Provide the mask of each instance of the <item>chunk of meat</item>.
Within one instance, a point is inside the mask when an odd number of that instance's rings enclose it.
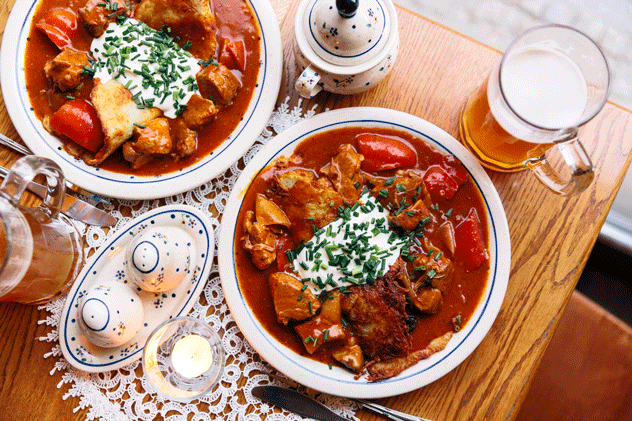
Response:
[[[275,160],[274,165],[275,170],[283,170],[287,169],[292,166],[300,166],[303,161],[302,155],[298,154],[294,154],[289,157],[283,155]]]
[[[84,67],[89,67],[90,65],[87,54],[80,52],[68,47],[64,47],[60,53],[55,57],[47,62],[44,66],[44,72],[47,78],[53,82],[57,86],[60,91],[65,92],[74,89],[83,82],[89,78],[88,74],[83,72]]]
[[[339,153],[332,158],[331,162],[321,169],[321,173],[327,176],[347,204],[351,205],[357,202],[362,192],[361,188],[364,184],[364,178],[360,169],[361,164],[364,158],[361,154],[358,154],[350,144],[344,144],[339,147]]]
[[[429,210],[422,200],[417,200],[417,202],[412,206],[400,209],[391,214],[388,218],[391,223],[404,229],[404,230],[411,231],[417,228],[420,224],[424,225],[424,221],[430,221],[433,219],[426,219],[432,216]]]
[[[247,211],[245,218],[245,223],[246,235],[242,237],[243,248],[250,252],[253,263],[261,270],[268,268],[276,259],[276,249],[275,247],[277,235],[268,227],[255,220],[255,213],[251,211]]]
[[[397,281],[400,268],[392,268],[382,277],[377,279],[373,285],[367,284],[349,287],[350,293],[342,295],[342,310],[353,329],[353,334],[358,338],[359,344],[364,354],[372,359],[385,359],[406,356],[410,350],[411,344],[406,323],[407,315],[405,310],[406,302],[404,291]]]
[[[320,313],[315,317],[305,322],[295,326],[295,330],[301,338],[308,353],[312,354],[321,347],[326,344],[345,339],[346,335],[342,326],[341,306],[340,299],[340,293],[334,292],[331,298],[326,298],[321,305]]]
[[[242,238],[243,247],[250,252],[254,264],[260,269],[265,269],[271,265],[275,260],[277,255],[277,235],[283,234],[283,228],[289,228],[291,224],[289,220],[278,206],[261,195],[257,195],[255,202],[255,213],[249,211],[246,215],[245,226],[247,235]]]
[[[431,207],[432,203],[420,172],[416,170],[398,170],[395,176],[387,178],[376,177],[367,175],[368,179],[374,187],[371,191],[372,195],[378,198],[382,204],[390,210],[396,210],[403,207],[408,207],[414,204],[419,200],[423,201],[427,208]]]
[[[195,52],[203,55],[195,55],[206,58],[215,52],[217,45],[215,34],[215,18],[212,13],[209,0],[142,0],[134,11],[134,17],[154,29],[159,30],[166,24],[171,30],[170,35],[181,40],[190,40],[201,47]],[[191,39],[190,34],[196,34],[195,39]],[[191,31],[191,27],[198,29]]]
[[[172,152],[173,158],[181,158],[192,155],[197,149],[197,132],[188,128],[182,117],[178,117],[171,121],[171,135],[174,145],[174,149]]]
[[[312,226],[319,228],[326,226],[337,218],[337,207],[343,204],[343,199],[326,177],[317,178],[313,172],[299,169],[274,174],[273,179],[278,189],[276,202],[283,209],[290,220],[295,221],[305,221],[303,225],[295,224],[293,228],[294,235],[307,241],[313,236]]]
[[[364,357],[362,353],[362,350],[359,345],[356,337],[352,335],[347,335],[345,343],[338,348],[332,351],[332,357],[339,362],[351,370],[359,373],[364,366]]]
[[[118,1],[88,0],[85,6],[79,9],[79,13],[87,30],[93,37],[97,38],[104,34],[110,22],[114,22],[118,16],[124,15],[130,17],[131,11],[127,9],[124,1]],[[116,6],[116,10],[112,9]]]
[[[196,81],[202,97],[211,99],[220,107],[226,107],[232,104],[233,100],[241,86],[240,82],[237,78],[227,67],[220,63],[216,65],[211,64],[201,69],[196,75]]]
[[[445,334],[431,341],[429,345],[422,350],[416,351],[403,357],[397,358],[371,363],[366,365],[367,376],[369,381],[376,381],[388,379],[398,375],[408,368],[416,364],[423,359],[427,359],[437,352],[444,350],[453,335],[452,330]]]
[[[105,137],[103,146],[94,157],[85,161],[90,165],[97,165],[101,163],[128,139],[132,136],[134,127],[138,125],[144,125],[161,115],[161,111],[157,108],[138,108],[130,91],[117,81],[113,79],[105,83],[97,82],[91,91],[90,98],[93,105],[101,122]]]
[[[297,278],[287,273],[281,272],[271,274],[268,280],[271,293],[278,322],[287,325],[290,320],[304,320],[313,316],[321,308],[321,303],[309,288],[304,288],[304,284]]]
[[[421,311],[426,313],[433,314],[437,312],[441,307],[443,301],[441,291],[430,287],[428,279],[428,285],[420,279],[419,284],[413,285],[409,276],[406,270],[405,264],[400,256],[393,265],[392,269],[397,271],[397,278],[405,288],[405,292],[411,303]]]
[[[453,279],[454,271],[454,266],[451,260],[447,258],[445,254],[438,249],[431,246],[428,249],[433,252],[430,255],[424,254],[417,256],[413,263],[414,267],[419,268],[423,267],[424,273],[415,284],[416,288],[420,287],[423,284],[429,284],[433,287],[438,289],[445,295]]]
[[[188,128],[192,130],[199,130],[212,121],[220,110],[213,101],[203,98],[197,94],[193,94],[187,103],[187,107],[181,115]]]
[[[414,301],[416,306],[422,311],[429,314],[434,314],[438,312],[441,308],[443,303],[443,297],[441,291],[435,288],[429,287],[421,287],[417,292],[416,297]]]
[[[170,154],[172,147],[172,142],[169,121],[165,118],[157,118],[149,122],[144,126],[134,128],[134,140],[125,143],[122,150],[124,158],[132,164],[132,168],[136,169],[141,167],[152,160],[157,156]]]
[[[258,223],[260,223],[265,226],[269,227],[274,230],[274,227],[281,227],[290,228],[291,223],[283,211],[273,202],[261,195],[257,195],[255,202],[255,210]]]

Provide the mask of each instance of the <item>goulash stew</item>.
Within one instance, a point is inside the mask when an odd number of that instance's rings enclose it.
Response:
[[[463,165],[453,156],[440,153],[421,140],[403,132],[387,129],[353,127],[324,132],[304,140],[289,157],[280,157],[254,179],[247,193],[239,216],[235,254],[239,285],[250,308],[269,334],[296,352],[327,364],[344,367],[373,381],[390,378],[446,347],[452,336],[469,321],[485,289],[489,273],[488,230],[482,197]]]
[[[67,152],[91,165],[118,172],[151,175],[175,171],[188,166],[210,153],[226,139],[239,123],[251,99],[259,71],[260,33],[251,9],[244,0],[118,0],[41,0],[35,12],[25,54],[27,87],[33,110],[47,131],[61,139]]]

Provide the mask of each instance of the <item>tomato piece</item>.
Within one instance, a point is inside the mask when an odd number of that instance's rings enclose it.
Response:
[[[226,43],[220,56],[220,63],[224,64],[227,68],[238,69],[243,72],[245,69],[245,47],[243,41],[233,41],[235,42]]]
[[[276,243],[276,256],[278,271],[291,272],[291,263],[287,256],[286,252],[294,249],[293,241],[287,236],[282,236],[277,238]]]
[[[375,134],[358,134],[356,138],[360,152],[364,157],[362,164],[362,169],[366,171],[370,172],[394,169],[407,166],[414,166],[417,162],[417,155],[415,150],[403,141],[392,137],[383,136]]]
[[[95,152],[99,150],[103,143],[103,133],[100,120],[93,106],[87,101],[83,99],[75,99],[66,102],[50,117],[50,127],[57,132],[69,138],[90,151]]]
[[[79,27],[77,17],[75,13],[67,9],[59,8],[55,8],[50,10],[46,17],[36,24],[36,27],[45,33],[52,42],[60,49],[72,45],[72,40],[76,33]]]
[[[459,185],[441,165],[434,165],[429,167],[423,178],[428,192],[434,200],[443,199],[451,199],[458,190]]]
[[[464,263],[467,269],[473,269],[479,266],[489,258],[485,245],[484,245],[482,232],[477,212],[475,208],[471,208],[468,215],[455,229],[455,240],[456,244],[455,257],[456,260]]]

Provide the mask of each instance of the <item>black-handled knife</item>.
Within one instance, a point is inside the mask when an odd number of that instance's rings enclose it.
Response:
[[[307,417],[323,421],[350,421],[340,416],[319,402],[306,395],[291,389],[273,385],[265,385],[263,386],[255,386],[252,390],[252,395],[262,400],[294,413]]]

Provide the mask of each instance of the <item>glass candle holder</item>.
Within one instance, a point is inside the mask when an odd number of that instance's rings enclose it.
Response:
[[[179,317],[167,321],[158,326],[150,335],[144,348],[142,364],[145,375],[151,386],[159,393],[171,399],[183,401],[192,400],[210,391],[218,382],[223,372],[225,363],[225,352],[222,346],[220,337],[208,324],[201,320],[189,317]]]

